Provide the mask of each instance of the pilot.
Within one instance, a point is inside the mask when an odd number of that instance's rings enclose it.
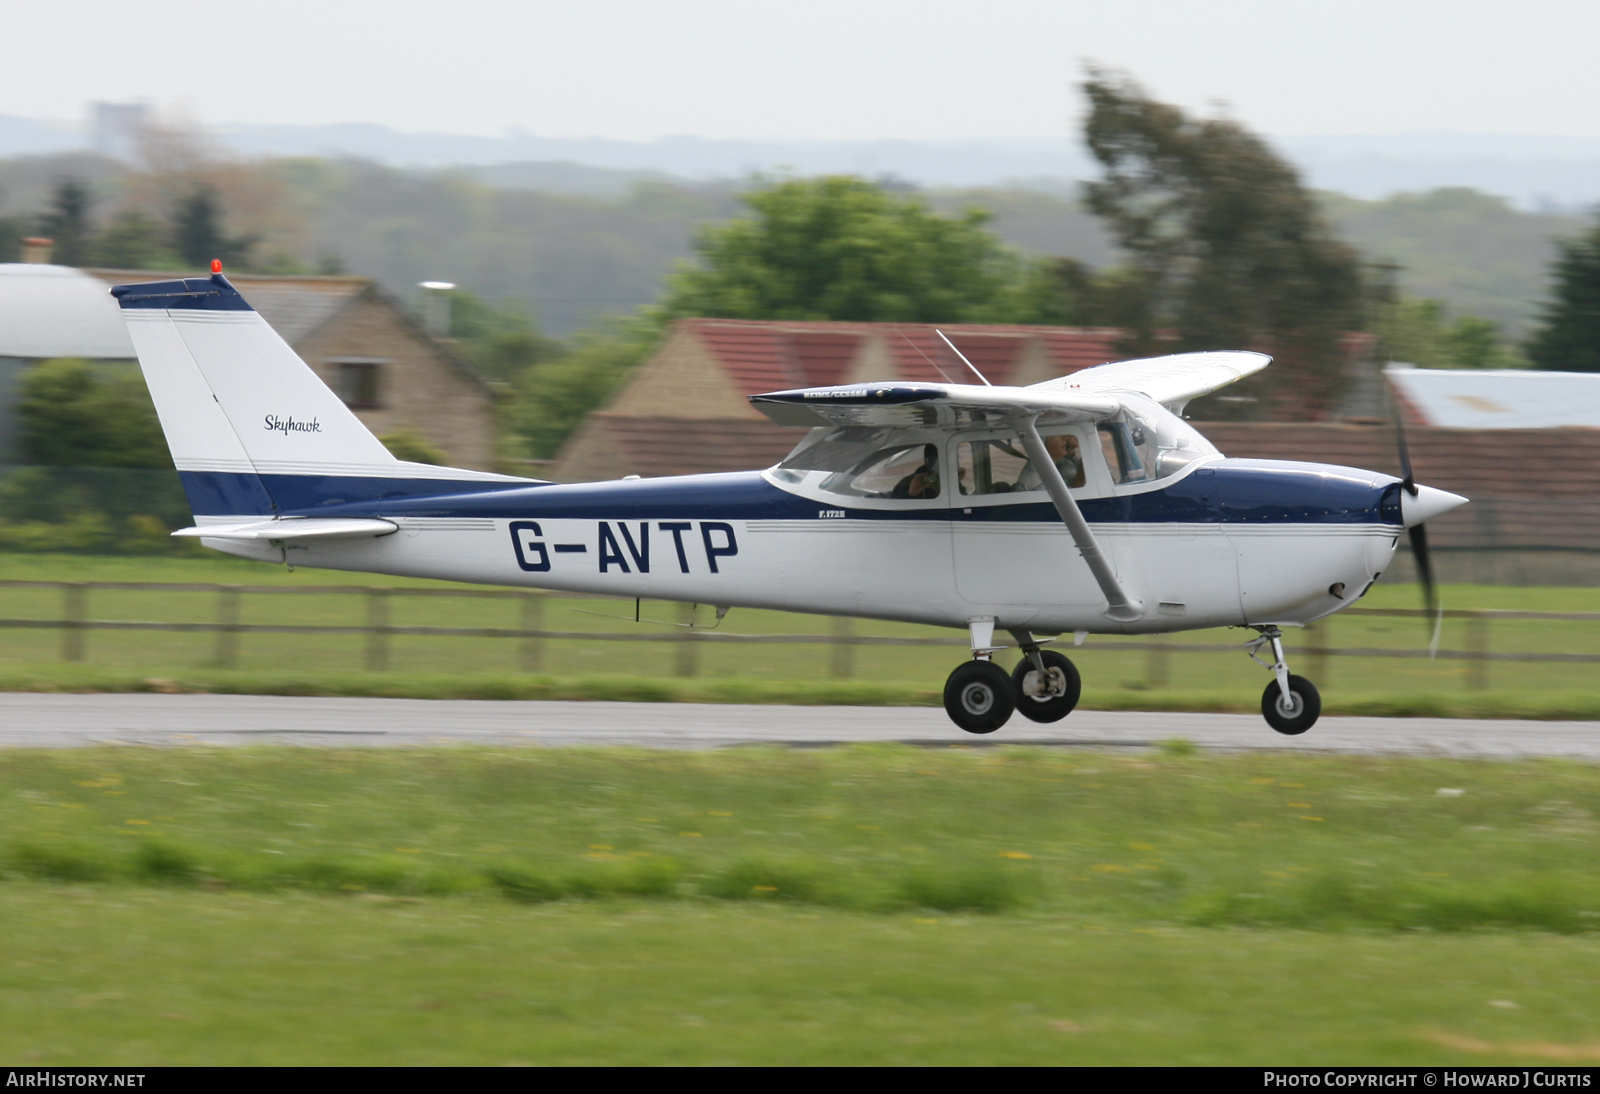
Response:
[[[940,488],[938,469],[938,448],[933,445],[925,445],[924,463],[915,471],[898,482],[891,493],[892,498],[926,499],[937,498]]]

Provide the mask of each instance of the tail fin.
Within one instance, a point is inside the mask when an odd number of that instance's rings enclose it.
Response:
[[[369,498],[461,492],[527,480],[461,469],[436,467],[397,460],[219,272],[212,276],[114,287],[164,432],[196,517],[272,516]]]

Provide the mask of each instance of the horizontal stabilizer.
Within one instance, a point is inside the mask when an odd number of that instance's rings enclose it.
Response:
[[[388,520],[347,518],[289,518],[230,524],[220,524],[185,528],[173,532],[172,536],[254,542],[290,542],[320,540],[374,538],[398,531],[398,526]]]

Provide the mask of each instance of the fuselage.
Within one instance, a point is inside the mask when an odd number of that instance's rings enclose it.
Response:
[[[845,615],[963,627],[976,616],[1039,632],[1153,633],[1215,626],[1306,623],[1350,605],[1389,564],[1402,528],[1399,481],[1391,476],[1332,465],[1211,457],[1156,481],[1107,489],[1077,502],[1123,583],[1143,605],[1140,618],[1118,623],[1104,616],[1105,599],[1047,497],[1027,493],[971,495],[957,488],[929,498],[848,497],[830,493],[819,477],[776,470],[575,484],[393,482],[388,497],[352,501],[360,486],[329,477],[268,484],[284,517],[375,517],[399,526],[391,536],[284,547],[206,541],[208,545],[247,557],[310,566],[598,594]],[[208,521],[228,520],[228,475],[189,482],[191,497],[216,496]],[[948,483],[962,475],[952,462]]]

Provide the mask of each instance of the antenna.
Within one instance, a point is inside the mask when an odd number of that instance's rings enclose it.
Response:
[[[942,331],[936,329],[936,332],[945,343],[972,372],[987,386],[993,386],[973,364],[968,360]]]
[[[919,346],[905,334],[903,330],[897,327],[896,330],[905,341],[933,368],[940,373],[947,383],[955,383],[944,369],[921,350]]]

